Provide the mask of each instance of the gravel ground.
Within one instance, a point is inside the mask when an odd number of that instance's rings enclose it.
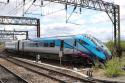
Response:
[[[0,64],[5,66],[11,70],[16,73],[21,77],[28,81],[30,83],[59,83],[56,81],[51,79],[44,76],[39,75],[35,73],[31,72],[26,69],[16,65],[12,63],[9,63],[5,60],[1,58],[0,59]]]

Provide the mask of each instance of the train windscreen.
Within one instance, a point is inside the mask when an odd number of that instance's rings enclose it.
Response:
[[[98,47],[100,47],[107,51],[108,54],[111,55],[111,53],[104,43],[94,37],[93,37],[89,35],[86,35],[84,36],[94,42],[97,46]]]
[[[99,40],[94,37],[91,36],[86,34],[86,35],[83,36],[87,38],[96,44],[97,46],[101,46],[101,47],[105,45]]]

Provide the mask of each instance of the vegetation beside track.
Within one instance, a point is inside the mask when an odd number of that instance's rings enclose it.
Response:
[[[104,74],[107,78],[108,77],[112,77],[125,76],[125,70],[124,72],[123,67],[125,67],[125,51],[124,53],[123,51],[122,56],[121,58],[117,57],[114,55],[111,60],[107,61],[104,67],[103,66]],[[113,46],[113,42],[111,41],[110,41],[106,43],[107,47],[112,51]],[[121,41],[121,48],[124,49],[125,49],[125,41]]]
[[[0,42],[0,47],[2,44],[2,42]]]
[[[113,46],[113,41],[110,41],[106,43],[106,45],[112,52]],[[125,49],[125,41],[121,41],[121,47],[124,51]]]
[[[108,77],[117,77],[123,75],[125,75],[125,71],[123,71],[123,69],[121,68],[123,68],[125,64],[122,62],[123,60],[117,57],[113,57],[112,59],[107,62],[104,68],[104,74]]]
[[[4,49],[4,45],[1,41],[0,43],[0,51],[1,53]]]

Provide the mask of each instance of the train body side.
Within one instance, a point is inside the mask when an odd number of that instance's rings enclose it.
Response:
[[[64,57],[65,55],[67,56],[76,57],[87,58],[85,57],[92,58],[98,58],[100,60],[106,60],[109,53],[110,56],[110,53],[106,50],[108,50],[105,45],[103,45],[99,42],[93,38],[89,38],[84,35],[77,35],[75,36],[58,37],[50,38],[38,38],[30,40],[23,40],[19,41],[7,42],[5,46],[7,50],[8,49],[14,50],[16,51],[21,52],[38,53],[38,54],[42,53],[46,53],[51,55],[49,56],[54,57],[55,54],[56,55],[58,56],[60,51],[63,51]],[[54,54],[54,55],[52,55],[50,54]]]
[[[41,52],[48,53],[59,54],[61,47],[61,40],[55,39],[53,40],[44,40],[37,42],[39,41],[20,41],[19,44],[20,44],[19,47],[19,51],[23,51],[34,52]],[[63,53],[66,54],[72,54],[77,52],[81,50],[79,49],[79,50],[77,49],[83,47],[79,44],[77,42],[76,45],[77,43],[77,48],[73,46],[75,41],[75,39],[63,39],[64,43],[63,44]]]

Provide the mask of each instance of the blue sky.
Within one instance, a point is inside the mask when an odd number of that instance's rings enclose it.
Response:
[[[41,22],[41,36],[57,36],[64,35],[81,34],[90,34],[95,37],[103,41],[111,40],[113,37],[113,26],[109,18],[105,12],[103,12],[92,10],[85,9],[83,8],[81,13],[77,10],[79,10],[79,8],[74,12],[68,21],[72,23],[66,23],[66,11],[61,9],[64,9],[64,5],[54,3],[44,2],[44,7],[35,6],[33,5],[31,7],[31,4],[33,0],[25,0],[27,1],[25,7],[24,6],[24,11],[27,11],[25,15],[25,16],[32,17],[40,18]],[[22,1],[24,0],[10,0],[10,3],[6,5],[2,4],[0,7],[1,11],[2,10],[4,11],[0,13],[0,15],[11,15],[22,16],[23,12]],[[124,13],[125,7],[125,0],[106,0],[104,1],[113,2],[120,5],[121,9],[121,35],[122,39],[125,39],[125,28],[124,30],[125,22],[125,11]],[[30,34],[30,38],[35,37],[36,29],[35,27],[19,26],[1,26],[2,28],[11,29],[11,31],[14,27],[17,30],[28,30]],[[73,9],[73,7],[69,6],[68,7],[68,11],[67,15],[69,16],[71,12]],[[39,0],[37,0],[35,4],[34,2],[35,5],[39,5],[40,4]],[[32,14],[26,14],[28,13],[34,13]],[[4,0],[0,0],[1,1],[6,1]],[[41,16],[41,15],[45,15],[46,16]],[[59,11],[58,12],[54,12],[57,11]],[[62,10],[60,11],[57,10]],[[32,15],[35,14],[37,15]],[[71,24],[74,23],[76,24]],[[19,37],[22,38],[24,37]],[[27,10],[28,8],[28,12]],[[55,13],[52,13],[53,12]]]

